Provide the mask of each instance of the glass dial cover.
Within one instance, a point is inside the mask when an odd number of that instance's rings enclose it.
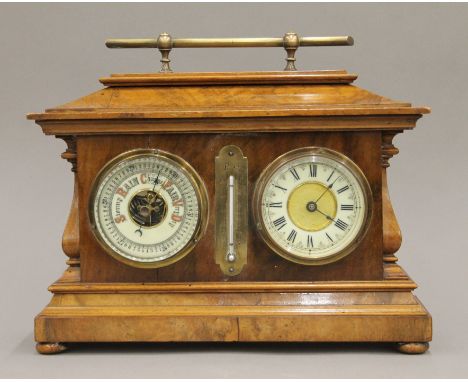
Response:
[[[89,205],[91,224],[95,236],[107,252],[120,261],[136,267],[155,268],[171,264],[188,254],[200,238],[206,228],[207,212],[207,193],[202,181],[194,169],[180,157],[160,150],[136,149],[120,155],[104,166],[94,183]]]
[[[271,249],[281,256],[294,262],[309,265],[319,265],[336,261],[350,253],[359,243],[366,231],[369,223],[372,207],[372,200],[370,187],[364,175],[357,165],[345,156],[335,151],[323,148],[309,147],[291,151],[279,157],[268,166],[259,177],[254,193],[253,206],[255,224],[261,236]]]

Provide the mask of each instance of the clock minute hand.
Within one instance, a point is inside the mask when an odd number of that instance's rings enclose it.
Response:
[[[330,184],[328,186],[324,192],[320,195],[318,199],[313,202],[316,203],[322,198],[325,193],[331,189],[336,181],[341,178],[341,175],[339,176]]]
[[[329,191],[330,186],[328,186],[324,192],[319,196],[319,198],[314,201],[315,204],[320,200],[327,191]]]

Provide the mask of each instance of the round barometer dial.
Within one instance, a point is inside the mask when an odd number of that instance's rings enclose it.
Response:
[[[350,253],[361,240],[368,226],[370,219],[372,198],[369,185],[361,170],[348,158],[337,152],[322,148],[309,147],[294,150],[279,157],[268,166],[259,177],[254,193],[253,203],[254,219],[260,235],[273,251],[291,261],[308,265],[318,265],[333,262]]]
[[[102,169],[94,184],[89,206],[91,222],[95,236],[109,254],[121,261],[133,266],[155,268],[174,263],[191,251],[203,233],[206,226],[208,208],[206,190],[199,176],[191,166],[178,156],[158,150],[137,149],[127,152],[115,158]]]

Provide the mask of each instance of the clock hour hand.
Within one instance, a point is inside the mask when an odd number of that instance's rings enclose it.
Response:
[[[332,221],[336,223],[336,221],[330,216],[321,211],[317,208],[316,207],[316,211],[325,216],[327,219]]]

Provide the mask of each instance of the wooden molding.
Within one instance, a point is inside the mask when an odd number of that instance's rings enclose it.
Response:
[[[264,291],[305,292],[314,292],[319,291],[323,292],[344,291],[373,291],[377,290],[390,291],[404,290],[406,291],[415,289],[418,286],[411,280],[387,280],[385,281],[364,281],[322,282],[318,283],[304,282],[253,282],[249,283],[245,282],[227,283],[220,282],[168,283],[84,283],[55,283],[49,287],[49,291],[56,293],[107,293],[116,292],[120,293],[135,292],[161,292],[165,291],[174,292],[198,292],[202,291],[231,292],[260,292]]]
[[[231,293],[247,292],[249,293],[270,292],[308,293],[313,292],[349,292],[402,291],[411,291],[417,288],[417,284],[412,281],[401,267],[396,264],[384,264],[384,279],[379,281],[340,281],[318,282],[200,282],[131,283],[86,283],[80,282],[80,271],[79,267],[67,270],[62,277],[49,287],[49,291],[56,294],[121,293]]]
[[[73,295],[67,294],[55,296],[50,303],[35,319],[35,339],[41,343],[93,342],[222,341],[261,341],[374,342],[416,343],[430,341],[432,336],[432,323],[430,314],[410,292],[348,292],[342,293],[290,293],[280,292],[252,294],[248,292],[224,293],[201,292],[196,294],[172,293],[102,293]]]
[[[137,73],[113,74],[109,77],[101,78],[99,81],[106,86],[176,86],[225,85],[232,84],[236,85],[273,84],[279,85],[298,84],[324,84],[351,83],[357,78],[357,74],[350,74],[343,70],[323,70],[319,71],[299,71],[291,72],[283,71],[261,72],[200,72],[178,73]]]
[[[73,110],[60,113],[31,114],[27,117],[34,120],[42,126],[45,122],[76,121],[102,122],[122,120],[132,125],[131,133],[138,133],[134,125],[150,122],[164,122],[174,124],[182,122],[190,123],[189,119],[198,119],[205,118],[217,122],[224,122],[224,118],[233,119],[238,118],[244,123],[250,121],[244,119],[253,118],[260,120],[286,122],[286,117],[294,118],[303,117],[312,118],[316,121],[323,117],[336,117],[338,122],[346,121],[355,125],[357,130],[370,128],[365,126],[360,129],[358,121],[362,118],[369,117],[378,118],[384,116],[389,119],[385,121],[380,119],[380,125],[373,128],[382,130],[400,128],[413,128],[417,119],[421,117],[423,113],[427,113],[426,109],[401,106],[394,107],[382,106],[377,108],[361,107],[348,107],[341,105],[331,108],[309,107],[305,105],[295,107],[291,106],[287,110],[273,106],[268,109],[245,108],[231,109],[216,108],[214,107],[194,110],[190,109],[182,110],[178,109],[150,110],[139,110],[116,109],[104,112],[96,111],[77,111]],[[225,130],[236,131],[249,130],[249,126],[231,127]],[[54,134],[71,134],[71,132],[58,132]],[[398,117],[399,126],[393,124]],[[93,133],[101,133],[108,132],[100,130]],[[212,121],[203,121],[204,124]],[[192,129],[183,131],[194,131]],[[409,121],[404,123],[405,119]]]
[[[221,118],[225,119],[304,117],[380,116],[405,116],[417,118],[431,110],[426,107],[414,107],[409,103],[387,98],[350,84],[355,77],[342,71],[319,72],[217,73],[134,74],[116,75],[101,81],[109,86],[62,105],[48,109],[44,112],[28,114],[28,118],[37,121],[62,121],[119,120],[132,121],[147,120],[210,119]],[[385,122],[381,128],[388,128]]]
[[[273,118],[269,117],[255,118],[235,118],[161,119],[120,120],[116,119],[106,120],[85,120],[37,121],[46,135],[100,135],[170,133],[254,133],[286,132],[355,131],[375,131],[413,129],[421,115],[367,115],[351,116],[341,115],[336,117],[326,116],[313,116],[309,117],[293,116],[286,118]]]

